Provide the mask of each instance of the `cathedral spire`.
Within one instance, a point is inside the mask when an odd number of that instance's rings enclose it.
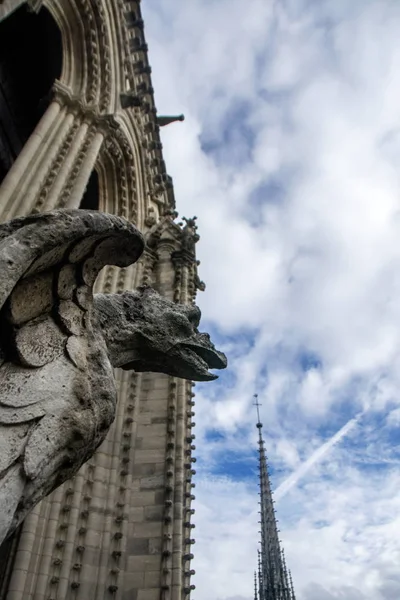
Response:
[[[254,395],[258,420],[256,425],[259,432],[259,471],[261,530],[261,548],[258,561],[258,595],[257,600],[295,600],[292,580],[288,572],[284,555],[278,535],[277,520],[275,514],[274,503],[268,471],[267,460],[262,433],[262,425],[260,418],[258,396]]]
[[[261,554],[259,550],[258,553],[258,585],[259,593],[258,600],[264,600],[263,586],[262,579],[262,571],[261,558]]]
[[[292,575],[291,576],[291,572],[289,569],[288,575],[289,575],[290,593],[291,593],[290,600],[296,600],[293,584]]]

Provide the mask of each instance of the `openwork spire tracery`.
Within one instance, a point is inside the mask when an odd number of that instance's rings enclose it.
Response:
[[[259,474],[260,496],[261,549],[258,554],[258,570],[255,583],[255,600],[296,600],[291,575],[287,568],[283,550],[280,544],[274,506],[274,502],[269,477],[266,454],[262,434],[262,424],[260,420],[258,398],[255,394],[255,404],[257,408],[259,438],[258,442],[259,448]]]

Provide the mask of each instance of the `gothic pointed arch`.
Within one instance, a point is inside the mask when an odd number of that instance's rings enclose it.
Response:
[[[49,105],[53,83],[61,75],[63,54],[60,29],[48,10],[43,8],[38,15],[28,10],[27,5],[22,5],[0,22],[0,183],[4,178]]]
[[[111,34],[109,28],[105,26],[107,22],[103,0],[44,0],[43,5],[50,11],[60,27],[64,50],[64,61],[60,81],[72,98],[79,99],[83,105],[97,106],[100,113],[109,111],[112,98],[113,84],[114,79],[113,74],[111,54]]]
[[[120,22],[123,17],[116,9],[114,19],[109,19],[107,4],[104,0],[10,0],[0,12],[0,23],[14,18],[14,14],[22,10],[31,15],[32,24],[35,16],[40,16],[44,9],[50,13],[56,22],[61,33],[64,60],[60,74],[60,81],[65,88],[69,90],[71,96],[80,100],[85,104],[98,107],[99,112],[112,112],[115,105],[117,94],[116,90],[121,88],[121,79],[124,68],[120,67],[118,53],[112,52],[115,33],[121,30]],[[21,30],[16,39],[24,41]]]

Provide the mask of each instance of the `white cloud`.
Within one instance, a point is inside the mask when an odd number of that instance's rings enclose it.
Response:
[[[400,111],[400,4],[395,0],[249,0],[245,5],[240,0],[148,0],[143,6],[157,105],[161,114],[185,113],[186,121],[162,129],[166,162],[174,181],[179,214],[198,215],[200,271],[208,290],[198,298],[207,324],[217,329],[231,359],[229,375],[218,384],[198,388],[196,443],[200,457],[209,464],[207,473],[199,467],[196,562],[196,600],[251,600],[257,542],[256,493],[243,476],[211,479],[205,488],[205,477],[229,455],[241,451],[247,459],[256,443],[255,414],[251,406],[252,393],[259,392],[268,451],[277,486],[307,463],[307,457],[320,457],[278,504],[284,542],[300,600],[391,600],[400,596],[400,582],[395,570],[400,558],[398,480],[395,470],[400,460],[393,447],[399,423],[400,355]],[[330,448],[328,440],[362,410],[367,417],[325,455],[317,449]],[[224,438],[211,442],[207,434],[218,428]],[[307,366],[301,362],[306,356],[314,357]]]
[[[291,489],[320,461],[327,458],[326,457],[335,445],[341,441],[353,428],[357,423],[358,417],[347,422],[340,430],[321,446],[302,464],[278,487],[275,494],[275,498],[280,499]]]

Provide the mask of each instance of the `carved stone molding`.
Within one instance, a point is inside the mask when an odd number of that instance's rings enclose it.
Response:
[[[124,23],[123,32],[123,48],[125,52],[125,63],[126,75],[129,82],[129,90],[125,90],[125,94],[131,94],[135,99],[135,106],[127,109],[134,111],[135,119],[139,129],[142,147],[146,154],[145,167],[145,182],[147,195],[162,208],[175,208],[175,202],[171,179],[167,174],[162,152],[162,146],[157,118],[157,111],[154,99],[154,91],[151,78],[151,73],[143,31],[143,21],[139,2],[129,2],[122,0],[118,0],[118,6]],[[132,37],[128,36],[128,31],[135,32]],[[131,17],[134,9],[135,18]]]
[[[32,10],[34,12],[39,12],[39,11],[43,4],[43,0],[27,0],[27,4],[31,11]]]
[[[117,189],[116,200],[120,208],[120,213],[130,220],[136,221],[137,217],[139,197],[138,199],[136,176],[136,164],[134,155],[130,143],[125,134],[123,129],[115,119],[110,118],[105,120],[105,125],[108,129],[102,149],[102,154],[105,162],[110,161],[114,166],[116,174],[115,184]]]
[[[55,17],[60,26],[65,48],[71,52],[65,55],[65,72],[67,79],[64,83],[72,86],[75,91],[90,105],[98,105],[100,112],[107,112],[111,106],[113,78],[111,59],[111,24],[104,7],[104,0],[71,0],[67,2],[51,0],[28,0],[33,8],[40,4],[45,5]],[[75,14],[80,15],[79,22],[71,20],[71,4],[74,5]]]
[[[68,107],[69,111],[82,121],[91,124],[96,125],[101,132],[107,133],[120,128],[120,124],[116,119],[114,114],[109,114],[102,112],[99,105],[87,102],[82,96],[73,94],[72,90],[59,81],[56,81],[53,86],[54,99],[62,105]]]

